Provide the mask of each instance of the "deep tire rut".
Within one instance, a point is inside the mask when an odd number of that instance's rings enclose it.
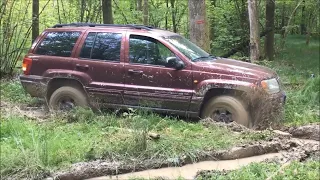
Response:
[[[134,177],[145,178],[158,178],[159,176],[162,178],[175,179],[182,177],[187,179],[194,178],[199,171],[212,170],[230,170],[239,168],[252,162],[260,162],[269,159],[276,159],[282,163],[294,160],[301,160],[306,158],[312,154],[319,153],[319,148],[320,142],[312,140],[303,140],[294,138],[284,139],[276,138],[271,141],[264,141],[253,144],[236,147],[227,150],[198,154],[198,158],[199,162],[193,163],[187,159],[182,159],[180,163],[173,163],[165,160],[163,161],[121,162],[116,162],[96,161],[85,163],[80,163],[74,164],[70,170],[56,173],[53,177],[56,179],[65,180],[77,180],[94,178],[91,180],[112,179],[126,179]]]

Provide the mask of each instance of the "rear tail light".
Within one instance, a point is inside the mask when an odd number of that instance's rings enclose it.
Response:
[[[30,58],[25,57],[23,60],[22,69],[25,75],[28,75],[30,71],[32,63],[32,59]]]

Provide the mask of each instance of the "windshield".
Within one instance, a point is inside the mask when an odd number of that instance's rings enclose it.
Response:
[[[182,53],[190,59],[195,62],[195,61],[212,60],[213,56],[212,56],[185,38],[181,36],[168,36],[170,37],[166,37],[165,40],[172,44],[174,46]]]

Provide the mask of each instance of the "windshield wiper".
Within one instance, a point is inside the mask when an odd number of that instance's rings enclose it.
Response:
[[[204,59],[211,58],[209,59],[214,58],[215,60],[216,57],[212,55],[208,55],[210,56],[201,56],[192,60],[192,61],[196,62],[197,61],[201,61],[199,60]]]

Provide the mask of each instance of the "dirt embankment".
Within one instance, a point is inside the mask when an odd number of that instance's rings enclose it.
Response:
[[[236,169],[251,162],[259,162],[271,158],[275,158],[282,162],[285,162],[293,160],[302,160],[308,157],[312,154],[319,154],[319,141],[309,140],[304,140],[293,138],[275,138],[270,141],[263,141],[236,147],[226,150],[207,152],[199,153],[197,156],[198,163],[194,163],[189,159],[185,157],[182,157],[174,161],[170,160],[148,160],[136,162],[109,162],[100,160],[91,162],[74,164],[71,169],[63,172],[58,172],[53,175],[54,179],[67,180],[72,180],[85,179],[102,176],[104,176],[97,179],[107,179],[114,178],[125,179],[136,176],[146,178],[155,178],[162,174],[163,174],[162,178],[174,179],[180,177],[188,178],[195,177],[198,171],[211,170]]]
[[[315,123],[307,125],[294,127],[279,126],[271,130],[279,136],[285,136],[297,138],[302,139],[308,139],[313,140],[320,141],[320,123]],[[210,119],[205,119],[200,121],[204,126],[217,125],[215,126],[225,127],[231,130],[231,131],[240,132],[258,132],[260,131],[249,129],[242,125],[238,124],[234,122],[227,124],[219,122],[216,122]]]
[[[288,132],[294,137],[304,139],[310,139],[320,141],[320,124],[314,124],[312,125],[308,125],[297,127],[293,127],[289,128]]]

